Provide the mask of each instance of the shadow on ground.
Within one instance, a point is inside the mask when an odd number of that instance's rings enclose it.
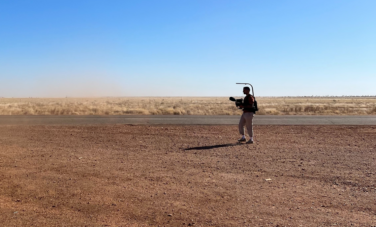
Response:
[[[242,145],[242,143],[231,143],[229,144],[212,145],[208,146],[192,147],[184,149],[185,151],[192,150],[206,150],[218,148],[225,147],[230,147],[235,146]]]

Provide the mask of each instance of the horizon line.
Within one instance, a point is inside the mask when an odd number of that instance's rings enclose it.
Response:
[[[0,99],[57,99],[68,98],[66,99],[73,98],[226,98],[229,96],[63,96],[59,97],[0,97]],[[324,95],[326,96],[320,95],[306,95],[304,96],[257,96],[255,97],[262,98],[344,98],[361,97],[372,98],[376,98],[376,95],[332,95],[334,96],[328,95]],[[242,95],[235,95],[238,96],[244,96]]]

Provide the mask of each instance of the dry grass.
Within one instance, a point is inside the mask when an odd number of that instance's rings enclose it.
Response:
[[[136,98],[124,97],[120,98],[0,98],[0,115],[129,115],[133,114],[140,115],[238,115],[240,112],[235,106],[233,102],[229,101],[227,97],[153,97],[140,97]],[[265,115],[367,115],[376,114],[376,97],[343,97],[311,98],[295,97],[291,98],[275,97],[258,97],[258,102],[260,111],[256,114]]]
[[[376,97],[329,97],[325,98],[321,97],[317,98],[311,98],[294,97],[290,98],[259,98],[259,104],[261,111],[257,114],[282,115],[369,115],[376,114]]]

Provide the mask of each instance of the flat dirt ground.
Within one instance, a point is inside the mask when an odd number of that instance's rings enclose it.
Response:
[[[239,138],[236,126],[177,126],[104,125],[98,126],[0,126],[0,226],[335,226],[376,226],[376,126],[254,126],[256,144],[239,146],[234,142]]]

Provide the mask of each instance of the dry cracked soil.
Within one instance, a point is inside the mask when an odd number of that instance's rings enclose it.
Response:
[[[237,126],[184,126],[112,125],[90,126],[20,126],[2,125],[0,131],[0,226],[336,226],[376,226],[376,126],[255,126],[255,144],[236,144],[238,137]]]

